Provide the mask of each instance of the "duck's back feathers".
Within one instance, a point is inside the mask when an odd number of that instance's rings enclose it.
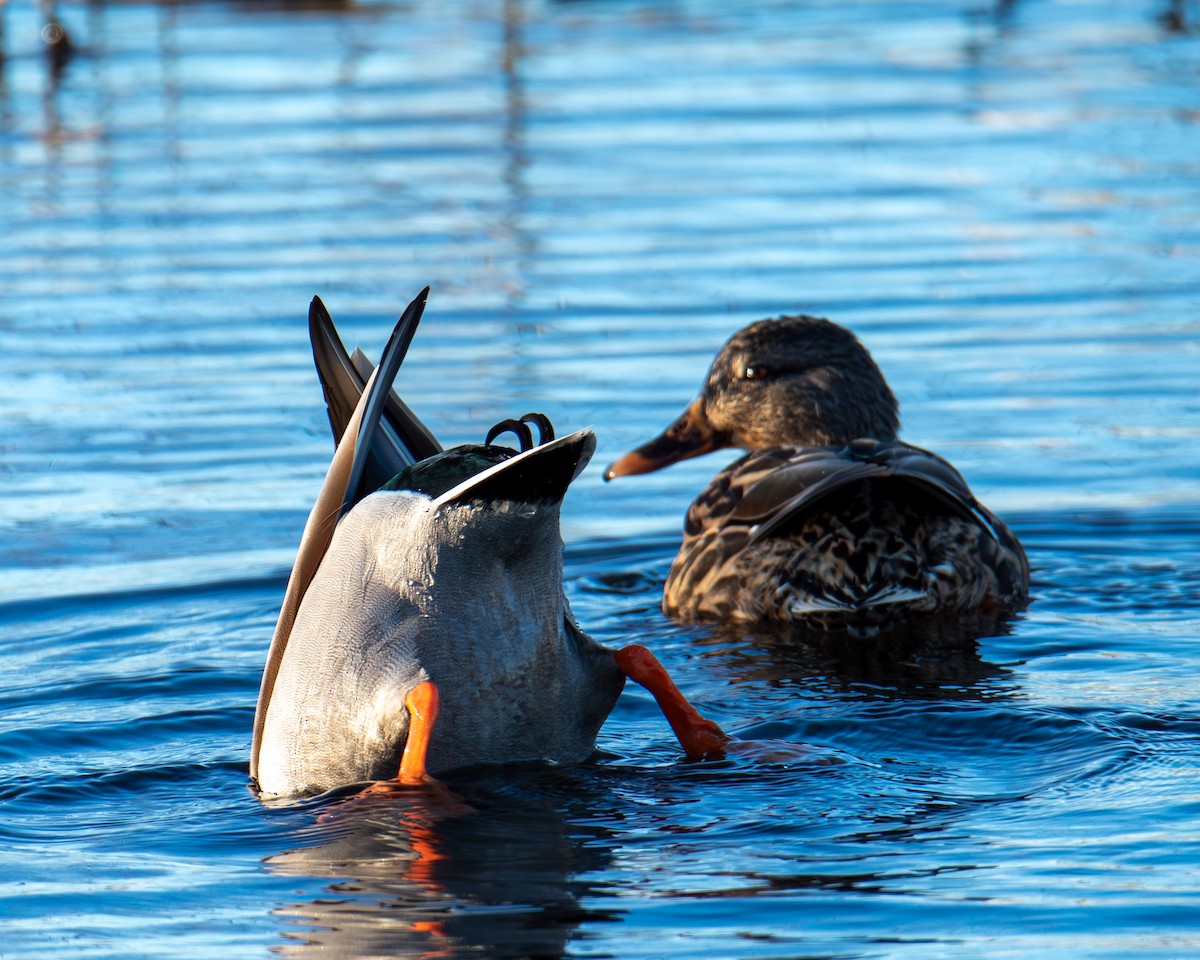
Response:
[[[761,470],[767,460],[766,473],[747,488],[733,514],[737,519],[757,524],[751,543],[765,539],[797,517],[813,510],[821,499],[858,480],[894,477],[906,480],[940,500],[947,510],[991,528],[995,519],[974,497],[962,476],[950,463],[932,452],[895,440],[887,441],[861,439],[844,446],[794,449],[785,447],[746,457],[747,466]]]
[[[941,609],[970,609],[1008,603],[1023,594],[1029,570],[1021,545],[1004,524],[975,499],[960,474],[941,457],[899,441],[857,440],[847,445],[823,447],[775,447],[748,454],[720,473],[688,509],[684,542],[669,575],[664,595],[665,611],[681,617],[752,620],[789,619],[823,613],[931,612]]]

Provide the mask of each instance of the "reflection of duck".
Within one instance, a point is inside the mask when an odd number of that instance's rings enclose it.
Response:
[[[719,752],[727,737],[691,709],[647,650],[635,646],[613,654],[576,627],[562,588],[561,499],[594,450],[594,434],[585,430],[558,439],[540,414],[498,425],[522,434],[522,452],[485,443],[442,452],[432,435],[390,389],[423,311],[427,291],[412,302],[398,323],[378,369],[347,355],[319,299],[310,312],[310,333],[335,435],[341,439],[303,536],[263,675],[251,754],[251,774],[268,797],[312,793],[354,782],[392,778],[415,783],[434,773],[481,762],[532,759],[572,762],[587,756],[628,675],[652,688],[690,756]],[[550,433],[534,447],[526,419]]]
[[[721,622],[696,639],[697,646],[720,655],[706,660],[715,680],[726,683],[794,687],[807,692],[859,690],[872,699],[908,698],[960,700],[992,700],[1010,697],[1015,689],[1010,668],[982,658],[978,639],[1003,637],[1011,632],[1010,618],[999,612],[942,613],[890,623],[886,632],[874,634],[856,629],[808,628],[801,622],[740,624]]]
[[[547,779],[562,771],[515,768],[505,774],[457,779],[477,810],[469,816],[444,817],[427,795],[366,793],[331,804],[297,839],[301,844],[265,860],[270,873],[301,878],[328,878],[329,884],[315,897],[275,908],[274,915],[288,919],[287,943],[274,948],[282,956],[387,957],[479,956],[517,958],[562,956],[579,925],[611,918],[610,910],[584,905],[580,897],[591,885],[578,876],[607,867],[612,841],[605,827],[570,821],[562,803],[541,795]]]
[[[663,600],[665,611],[686,619],[789,620],[852,616],[873,621],[894,613],[922,613],[1017,607],[1027,598],[1029,570],[1023,549],[1009,529],[974,498],[962,477],[945,459],[897,440],[898,404],[874,361],[851,332],[825,319],[797,315],[754,323],[733,335],[714,359],[702,394],[662,435],[615,461],[606,478],[652,471],[680,460],[732,445],[751,451],[718,474],[691,506],[686,517],[684,541],[669,574]]]

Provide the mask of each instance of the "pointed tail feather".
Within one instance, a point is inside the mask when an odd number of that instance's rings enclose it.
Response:
[[[384,398],[381,415],[375,419],[364,455],[366,459],[356,475],[356,486],[350,498],[353,502],[380,486],[405,467],[440,452],[442,448],[431,431],[390,387],[421,317],[428,291],[427,286],[405,310],[393,331],[385,356],[392,350],[393,368],[386,384],[380,383],[380,393]],[[352,356],[348,353],[324,305],[318,297],[310,305],[309,323],[314,359],[325,397],[335,443],[340,443],[348,423],[375,367],[357,347]]]

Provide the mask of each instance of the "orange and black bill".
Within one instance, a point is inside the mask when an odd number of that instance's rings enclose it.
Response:
[[[661,435],[621,457],[609,466],[604,476],[606,481],[618,477],[653,472],[680,461],[705,454],[729,445],[729,437],[715,430],[704,411],[702,398],[698,398]]]

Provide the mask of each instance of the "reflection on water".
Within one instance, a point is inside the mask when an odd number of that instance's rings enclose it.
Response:
[[[561,956],[582,923],[613,919],[612,912],[583,906],[578,896],[587,889],[578,875],[604,867],[607,857],[598,832],[569,824],[559,806],[521,788],[521,775],[496,771],[471,784],[474,810],[448,812],[439,800],[411,791],[359,795],[328,804],[303,833],[304,844],[266,859],[269,870],[283,874],[335,878],[326,891],[308,903],[289,903],[274,912],[301,927],[280,950],[284,955],[434,957],[479,955],[508,958]]]
[[[1012,672],[983,658],[980,645],[1011,632],[1012,623],[1002,615],[980,613],[931,618],[895,624],[883,635],[863,637],[838,629],[805,630],[802,626],[718,627],[696,641],[716,660],[729,682],[796,686],[813,690],[829,685],[870,689],[875,696],[973,698],[988,699],[1004,695]]]

